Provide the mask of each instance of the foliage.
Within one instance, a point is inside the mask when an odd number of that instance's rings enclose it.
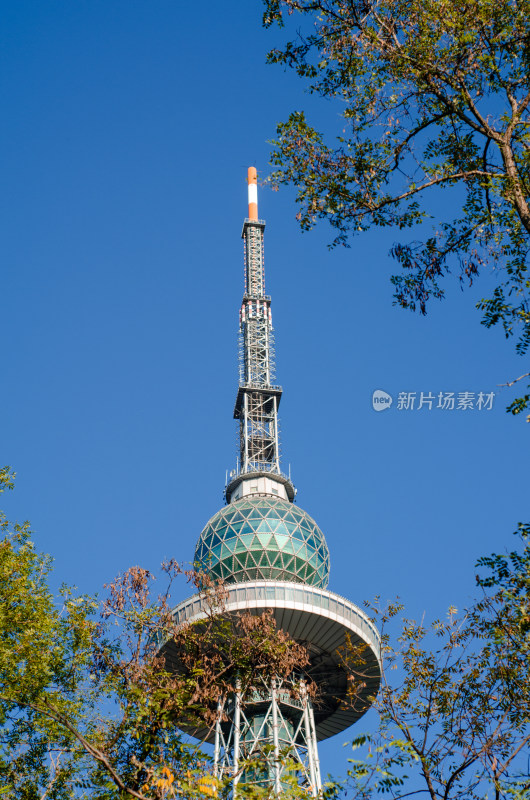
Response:
[[[1,797],[31,798],[40,796],[39,787],[47,785],[49,798],[68,797],[67,774],[78,756],[69,750],[70,734],[46,713],[37,713],[35,708],[40,698],[44,704],[54,703],[58,713],[65,714],[75,723],[80,713],[78,693],[91,628],[87,620],[91,610],[90,602],[82,598],[74,600],[67,591],[63,592],[64,607],[61,614],[56,608],[45,583],[50,569],[50,559],[35,552],[31,542],[28,524],[10,526],[2,514],[0,523],[4,537],[0,545],[0,583],[2,590],[0,629],[0,689],[3,703],[0,712],[0,773]],[[3,468],[0,483],[2,488],[13,488],[9,469]]]
[[[3,590],[0,611],[0,798],[4,800],[62,800],[78,798],[157,800],[170,797],[207,798],[223,794],[226,786],[212,776],[211,760],[186,738],[176,724],[189,730],[211,724],[218,695],[231,690],[237,673],[245,690],[258,676],[289,674],[308,659],[305,650],[276,629],[271,615],[240,615],[236,621],[219,619],[224,590],[199,575],[184,572],[174,561],[163,565],[167,585],[161,595],[152,597],[153,575],[136,566],[108,586],[108,595],[102,604],[63,587],[59,605],[47,585],[52,559],[35,551],[27,524],[11,526],[2,516],[3,539],[0,545],[0,584]],[[201,625],[175,626],[169,604],[169,593],[175,577],[184,574],[208,597],[211,612]],[[181,660],[177,674],[167,669],[158,645],[173,638]],[[0,486],[11,486],[9,470],[0,471]]]
[[[271,676],[287,677],[307,662],[307,652],[275,627],[272,616],[222,615],[225,590],[202,575],[186,573],[173,561],[162,566],[167,580],[162,594],[152,597],[153,575],[136,566],[112,583],[102,604],[63,588],[59,605],[48,587],[51,559],[35,551],[27,524],[10,526],[2,516],[3,539],[0,545],[0,800],[63,800],[74,798],[158,800],[179,797],[201,800],[228,796],[232,778],[215,779],[210,758],[182,733],[212,726],[218,697],[233,691],[236,677],[245,693]],[[530,741],[530,526],[520,526],[521,550],[481,559],[483,596],[463,615],[451,609],[447,619],[427,625],[405,619],[395,647],[388,631],[402,613],[399,605],[372,608],[382,630],[384,672],[382,688],[374,703],[379,713],[379,727],[372,735],[357,735],[345,785],[329,781],[323,791],[324,800],[335,800],[344,790],[350,800],[367,800],[383,793],[397,800],[419,792],[432,799],[524,798],[530,792],[530,778],[520,764]],[[183,574],[207,597],[210,611],[199,624],[175,627],[168,599],[174,579]],[[288,752],[281,793],[285,800],[301,800],[305,793]],[[270,782],[238,785],[240,800],[262,800],[273,792]],[[272,754],[264,751],[239,767],[255,775],[270,768]],[[362,683],[363,650],[351,647],[341,656]],[[0,488],[13,485],[8,469],[0,470]],[[163,643],[172,640],[171,654],[173,671],[165,661]],[[357,701],[358,682],[351,680],[352,703]]]
[[[530,344],[529,276],[527,259],[530,242],[530,81],[530,2],[524,0],[265,0],[264,25],[284,25],[287,17],[295,14],[306,26],[294,40],[269,53],[269,61],[293,68],[308,83],[310,92],[338,102],[342,111],[342,129],[333,146],[297,110],[280,126],[272,157],[274,186],[291,183],[297,187],[300,225],[307,230],[319,219],[327,219],[335,231],[334,244],[346,244],[350,235],[374,226],[394,226],[402,232],[420,225],[424,239],[397,243],[391,251],[404,270],[392,278],[398,305],[425,313],[429,298],[443,298],[442,277],[456,265],[462,282],[471,284],[488,263],[495,271],[496,284],[492,296],[479,302],[485,327],[501,324],[507,338],[518,331],[517,352],[525,354]],[[530,394],[514,401],[508,409],[516,415],[530,405]],[[432,213],[437,217],[431,230],[424,224]]]
[[[401,606],[393,604],[381,613],[377,607],[373,609],[383,630],[384,677],[381,691],[375,701],[379,716],[379,727],[375,734],[358,736],[353,743],[354,756],[350,761],[346,796],[366,800],[382,793],[396,799],[422,793],[434,800],[528,797],[530,789],[527,761],[530,739],[530,526],[520,525],[519,533],[524,548],[507,556],[493,556],[479,560],[480,566],[488,568],[490,574],[477,580],[485,590],[484,596],[464,614],[450,608],[447,619],[435,621],[431,626],[404,619],[396,646],[391,645],[387,627],[400,616]]]

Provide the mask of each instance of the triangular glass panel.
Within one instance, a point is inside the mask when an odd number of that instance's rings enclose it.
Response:
[[[252,523],[247,521],[242,524],[240,531],[241,534],[249,534],[253,532],[255,525]]]
[[[290,538],[286,535],[276,532],[274,536],[274,540],[277,548],[283,550],[287,545],[290,541]]]
[[[226,540],[222,547],[221,556],[223,558],[233,555],[236,544],[236,539],[230,539]]]
[[[290,537],[288,538],[286,537],[287,539],[286,543],[282,549],[284,553],[289,554],[294,554],[296,549],[296,541],[294,541]]]
[[[228,541],[233,542],[233,551],[236,553],[242,553],[246,551],[246,548],[244,543],[241,539],[241,537],[237,537]]]
[[[239,521],[234,521],[230,524],[229,529],[229,530],[233,531],[235,535],[239,534],[244,524],[244,523],[243,519]]]
[[[258,561],[255,553],[251,552],[249,552],[247,556],[246,563],[246,568],[255,567],[258,565]]]
[[[221,543],[221,538],[217,533],[213,533],[209,543],[210,548],[211,548]]]

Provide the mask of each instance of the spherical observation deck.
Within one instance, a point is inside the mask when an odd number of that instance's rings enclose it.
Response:
[[[308,676],[318,684],[320,692],[314,704],[314,712],[317,740],[323,740],[345,730],[364,714],[378,690],[381,676],[380,657],[380,638],[377,629],[365,613],[345,598],[314,586],[278,581],[254,581],[226,585],[227,596],[223,604],[222,615],[230,615],[245,612],[260,614],[267,609],[272,610],[277,626],[307,648],[311,663],[305,670]],[[354,705],[347,701],[348,677],[344,662],[349,646],[362,649],[363,666],[357,668],[363,684]],[[177,605],[173,612],[174,621],[180,625],[204,619],[210,612],[207,600],[198,594]],[[178,657],[173,640],[169,640],[161,647],[160,654],[164,656],[168,669],[178,669]],[[213,741],[211,731],[206,729],[193,733],[198,738]]]
[[[329,553],[324,536],[317,524],[305,511],[286,500],[271,496],[247,497],[232,502],[214,515],[203,529],[196,548],[194,561],[196,569],[206,571],[211,577],[229,583],[261,580],[284,581],[302,583],[323,588],[327,586],[329,574]]]

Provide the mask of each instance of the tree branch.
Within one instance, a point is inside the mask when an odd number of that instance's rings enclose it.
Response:
[[[88,755],[98,762],[103,765],[113,781],[120,790],[140,800],[151,800],[143,794],[142,794],[127,786],[123,780],[114,769],[106,755],[87,740],[68,719],[62,712],[52,708],[47,700],[44,701],[44,708],[35,703],[20,701],[15,701],[7,697],[0,697],[5,702],[31,709],[37,713],[48,717],[66,728],[75,738],[81,745]]]
[[[530,372],[528,372],[511,381],[503,384],[498,384],[499,387],[508,387],[512,386],[519,381],[525,378],[530,376]]]

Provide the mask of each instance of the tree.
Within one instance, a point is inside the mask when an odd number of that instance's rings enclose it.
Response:
[[[39,788],[46,787],[48,797],[57,798],[67,797],[67,771],[75,768],[76,754],[71,751],[69,731],[61,729],[52,717],[38,714],[35,709],[39,700],[55,702],[58,712],[68,714],[74,724],[79,716],[76,694],[89,632],[85,622],[90,612],[90,601],[73,601],[65,591],[65,615],[60,615],[46,586],[46,577],[50,568],[50,558],[35,553],[30,540],[28,524],[11,526],[2,514],[0,522],[4,537],[0,547],[0,585],[2,589],[0,640],[0,687],[2,698],[0,717],[0,797],[39,798]],[[0,471],[0,490],[13,487],[12,476],[7,467]]]
[[[163,565],[167,583],[160,595],[152,597],[153,575],[136,566],[111,584],[103,604],[64,588],[58,604],[47,583],[52,561],[35,550],[27,524],[10,526],[2,517],[4,538],[0,543],[0,792],[1,800],[130,800],[160,800],[183,796],[195,800],[226,796],[232,791],[231,778],[213,778],[211,758],[181,733],[212,724],[218,697],[233,692],[236,675],[243,692],[252,692],[262,677],[287,677],[307,663],[307,652],[278,629],[269,615],[226,618],[222,613],[224,588],[192,572],[186,575],[208,599],[211,611],[199,625],[175,626],[169,604],[169,588],[182,571],[174,561]],[[422,792],[434,800],[524,798],[530,790],[530,779],[520,762],[530,740],[530,526],[519,526],[523,550],[481,559],[483,596],[467,612],[427,626],[406,619],[394,644],[388,629],[401,613],[398,605],[374,614],[383,634],[384,677],[381,692],[374,701],[379,714],[379,728],[369,736],[357,735],[346,784],[327,781],[322,800],[335,800],[344,789],[349,800],[367,800],[383,793],[395,800]],[[351,702],[358,703],[357,688],[363,679],[363,652],[347,647],[342,655],[351,675]],[[165,668],[159,644],[172,637],[181,662],[177,675]],[[272,787],[239,783],[238,799],[254,800],[271,796]],[[308,796],[293,771],[282,787],[282,797],[291,800]],[[265,751],[240,767],[258,774],[271,755]],[[0,470],[0,488],[12,485],[9,470]]]
[[[387,628],[400,616],[401,606],[395,604],[382,612],[373,607],[383,633],[384,674],[381,691],[374,702],[379,713],[379,726],[374,734],[356,736],[346,785],[347,797],[367,800],[381,794],[396,800],[414,795],[423,795],[433,800],[524,798],[530,794],[528,763],[530,729],[530,525],[520,525],[518,533],[523,547],[507,556],[494,555],[480,560],[479,565],[490,570],[486,577],[476,579],[484,589],[484,595],[464,614],[450,608],[447,619],[434,621],[431,626],[403,619],[400,634],[391,642]]]
[[[297,187],[300,225],[306,231],[319,219],[327,219],[335,231],[334,244],[346,245],[350,236],[373,226],[393,226],[401,232],[419,226],[421,239],[397,243],[390,252],[404,270],[392,278],[398,305],[425,313],[429,298],[443,298],[442,278],[456,266],[462,282],[471,284],[488,263],[498,277],[492,296],[478,302],[486,328],[501,323],[507,338],[518,332],[517,353],[527,353],[530,342],[528,251],[530,244],[530,3],[526,0],[272,0],[265,0],[264,25],[284,24],[287,15],[298,15],[307,26],[295,39],[269,53],[268,60],[294,69],[308,83],[310,92],[338,102],[342,110],[342,129],[334,144],[329,144],[299,110],[278,126],[273,156],[272,186],[292,183]],[[517,415],[530,404],[530,393],[512,402],[508,410]],[[425,222],[434,215],[432,227]]]
[[[226,786],[211,775],[211,758],[182,734],[181,727],[189,731],[213,722],[218,696],[233,690],[236,674],[245,692],[257,683],[257,676],[287,676],[307,662],[307,652],[277,628],[271,615],[241,615],[236,619],[222,618],[223,588],[192,571],[186,573],[173,561],[163,565],[166,584],[161,595],[152,597],[153,577],[147,570],[134,566],[111,585],[103,604],[63,587],[58,604],[48,586],[51,558],[35,551],[28,524],[11,526],[2,516],[3,539],[0,544],[0,583],[3,592],[0,607],[0,798],[7,800],[64,800],[74,798],[158,800],[171,797],[208,798],[223,792]],[[200,625],[175,626],[168,601],[173,579],[184,574],[209,600],[210,613]],[[178,674],[168,671],[159,653],[160,644],[172,637],[180,654],[181,668]],[[8,468],[0,470],[0,489],[13,486]]]

